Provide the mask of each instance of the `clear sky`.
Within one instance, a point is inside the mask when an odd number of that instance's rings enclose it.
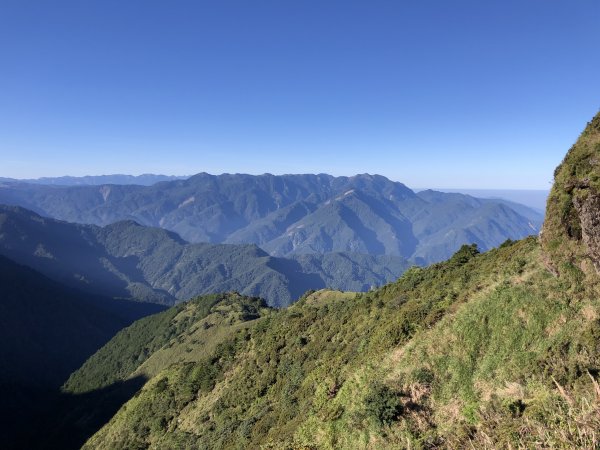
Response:
[[[201,172],[287,173],[380,174],[414,187],[506,188],[549,189],[553,171],[587,122],[600,108],[599,0],[504,0],[500,1],[396,0],[239,0],[190,1],[112,0],[1,0],[0,5],[0,176],[20,178],[47,176],[146,172],[183,175]]]

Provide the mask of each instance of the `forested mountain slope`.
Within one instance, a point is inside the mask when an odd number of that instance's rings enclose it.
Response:
[[[20,444],[14,448],[35,448],[62,449],[79,448],[92,433],[109,420],[119,407],[134,395],[144,382],[173,363],[199,363],[200,368],[197,375],[202,376],[204,367],[211,369],[206,363],[215,351],[219,351],[234,332],[251,326],[258,318],[268,316],[273,310],[267,307],[262,299],[246,297],[231,293],[203,296],[181,304],[161,313],[141,319],[117,334],[111,341],[84,364],[67,382],[61,396],[35,397],[40,401],[48,403],[39,416],[39,433],[27,439],[20,438]]]
[[[460,194],[448,194],[432,191],[416,193],[405,186],[381,176],[364,174],[351,177],[335,177],[328,175],[261,175],[225,174],[216,176],[202,173],[185,180],[166,181],[150,186],[113,185],[89,186],[48,186],[18,183],[0,183],[0,203],[23,206],[42,215],[72,222],[103,225],[125,220],[133,220],[145,226],[160,227],[173,231],[189,242],[256,244],[274,256],[337,252],[398,256],[426,264],[446,259],[464,243],[477,243],[483,251],[498,245],[508,238],[519,239],[538,232],[543,216],[533,209],[500,200],[484,200]]]
[[[119,333],[69,378],[65,385],[65,391],[79,393],[101,388],[130,377],[141,375],[151,377],[174,362],[195,362],[209,357],[218,345],[229,338],[229,334],[247,326],[255,320],[269,315],[274,311],[267,307],[262,299],[242,296],[236,293],[226,293],[203,296],[180,304],[161,313],[139,320]]]
[[[18,262],[29,266],[60,282],[95,294],[171,305],[201,294],[235,290],[248,295],[262,296],[273,306],[288,305],[308,290],[326,287],[360,290],[367,290],[396,278],[409,266],[401,257],[382,255],[375,256],[350,253],[334,253],[323,255],[300,255],[292,259],[272,257],[255,245],[189,244],[174,233],[158,228],[144,227],[132,221],[119,222],[103,227],[70,223],[42,217],[23,208],[0,205],[0,253]]]

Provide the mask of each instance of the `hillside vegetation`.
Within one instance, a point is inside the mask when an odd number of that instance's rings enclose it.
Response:
[[[587,283],[595,281],[594,275],[600,267],[600,113],[588,125],[576,143],[569,151],[562,162],[555,170],[555,182],[549,196],[547,208],[547,220],[545,221],[541,240],[548,257],[546,261],[550,269],[566,276],[578,276],[587,275]]]
[[[151,377],[174,362],[193,362],[208,356],[220,342],[229,337],[229,333],[248,325],[251,321],[270,314],[272,310],[268,308],[262,299],[242,296],[236,293],[203,296],[178,305],[163,312],[140,320],[118,333],[112,340],[85,363],[65,384],[65,391],[73,393],[81,393],[105,387],[118,381],[141,375]]]
[[[475,246],[464,246],[446,262],[423,268],[411,268],[397,281],[372,292],[355,294],[318,290],[286,309],[266,314],[242,327],[236,324],[214,348],[198,344],[203,357],[186,359],[164,346],[155,353],[161,362],[147,373],[151,378],[87,444],[84,448],[371,448],[598,448],[600,424],[600,298],[595,263],[596,221],[585,201],[595,202],[596,158],[600,158],[600,117],[595,118],[556,172],[556,184],[548,204],[550,219],[545,228],[541,247],[536,238],[504,243],[500,248],[480,254]],[[81,380],[78,388],[100,384],[92,358],[85,370],[74,374],[71,380]],[[571,190],[565,179],[585,180],[587,193]],[[185,341],[187,331],[181,330],[175,341]],[[185,328],[193,331],[203,321],[199,320]],[[555,216],[557,205],[564,214]],[[118,360],[118,352],[110,352]]]

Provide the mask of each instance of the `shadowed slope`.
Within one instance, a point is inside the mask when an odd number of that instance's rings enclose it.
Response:
[[[110,339],[121,329],[136,319],[161,310],[157,305],[132,304],[86,294],[63,286],[26,267],[21,266],[0,256],[0,385],[9,383],[41,388],[58,387],[74,369],[78,367],[93,353]]]

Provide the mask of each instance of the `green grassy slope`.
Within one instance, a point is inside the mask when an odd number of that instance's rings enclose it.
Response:
[[[110,419],[120,407],[134,395],[146,381],[175,362],[197,363],[207,365],[206,361],[220,344],[228,339],[232,332],[250,326],[262,317],[270,316],[272,310],[266,306],[262,299],[241,296],[235,293],[203,296],[178,305],[162,313],[142,319],[120,332],[104,347],[89,359],[65,384],[55,407],[57,415],[50,420],[46,418],[43,424],[48,431],[42,431],[40,440],[34,442],[36,448],[43,444],[50,448],[80,448],[86,439]]]
[[[588,302],[569,306],[572,296],[539,263],[539,246],[532,238],[479,256],[467,246],[449,261],[426,269],[412,269],[397,282],[370,294],[347,294],[321,290],[250,328],[232,331],[230,340],[218,346],[209,358],[196,363],[177,363],[160,372],[87,444],[91,448],[169,448],[202,446],[252,448],[263,445],[285,446],[292,445],[320,448],[368,448],[451,444],[461,445],[493,434],[487,427],[490,415],[510,428],[515,408],[534,413],[564,402],[550,375],[568,389],[580,388],[584,399],[594,388],[582,367],[581,352],[556,358],[565,341],[590,348],[593,321],[582,327],[584,317],[594,318],[599,306]],[[518,435],[518,423],[507,433],[515,444],[526,437]],[[556,288],[564,292],[549,304],[548,294]],[[586,369],[595,370],[589,360]]]
[[[555,170],[555,181],[547,202],[547,217],[543,227],[541,240],[546,256],[546,264],[555,272],[566,276],[583,272],[589,277],[595,273],[591,266],[598,265],[599,255],[597,241],[600,237],[598,226],[598,218],[594,213],[600,209],[600,113],[587,126],[578,140],[569,151],[562,162]]]
[[[506,243],[499,248],[480,255],[473,246],[465,246],[448,261],[423,269],[411,268],[399,280],[373,292],[361,294],[321,291],[308,295],[289,308],[274,313],[243,328],[232,329],[207,357],[196,361],[161,356],[163,370],[154,370],[149,381],[84,447],[89,448],[368,448],[597,448],[600,444],[600,302],[595,238],[600,236],[595,218],[596,174],[600,175],[600,115],[591,122],[556,173],[556,184],[548,202],[548,219],[540,245],[536,238]]]

